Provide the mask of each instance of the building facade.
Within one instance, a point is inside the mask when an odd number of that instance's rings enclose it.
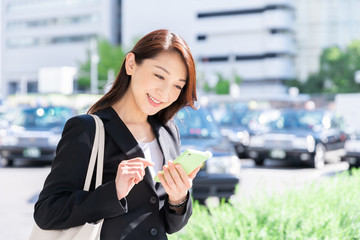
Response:
[[[241,78],[240,93],[243,96],[257,97],[258,96],[287,94],[286,81],[295,78],[306,80],[309,74],[318,70],[319,57],[323,48],[334,45],[345,46],[354,39],[360,39],[360,15],[356,13],[360,6],[360,0],[230,0],[220,2],[216,0],[183,0],[177,3],[167,0],[2,0],[1,5],[1,54],[0,65],[1,71],[0,92],[3,96],[16,93],[39,92],[45,79],[39,80],[41,69],[52,70],[54,75],[62,69],[77,68],[86,57],[86,53],[91,47],[91,39],[98,36],[105,37],[115,44],[122,44],[125,50],[129,50],[141,36],[155,29],[166,28],[178,33],[186,40],[192,51],[196,62],[199,85],[203,86],[205,82],[212,86],[216,83],[218,74],[231,81],[237,76]]]
[[[2,20],[1,24],[2,56],[1,92],[3,96],[18,93],[30,93],[39,91],[39,73],[40,69],[57,67],[66,69],[70,67],[77,68],[80,61],[84,61],[86,57],[86,52],[90,47],[90,40],[96,37],[105,37],[113,43],[119,43],[121,39],[121,20],[119,12],[121,12],[121,1],[115,0],[53,0],[49,1],[41,0],[1,0]]]
[[[167,28],[181,34],[189,44],[196,61],[198,78],[202,85],[205,81],[212,86],[216,83],[218,74],[231,81],[238,75],[241,79],[241,95],[254,97],[268,95],[286,94],[287,92],[284,82],[295,77],[294,64],[295,51],[294,38],[294,10],[291,5],[292,1],[282,0],[255,0],[243,1],[231,0],[220,2],[216,0],[184,0],[178,5],[171,4],[164,0],[145,1],[137,0],[124,0],[123,26],[123,45],[131,45],[135,36],[140,36],[152,30],[159,28]],[[140,3],[145,8],[138,8]],[[131,24],[137,21],[139,25]],[[161,11],[156,10],[161,6]]]
[[[323,49],[327,47],[336,46],[343,48],[347,46],[352,41],[356,39],[360,39],[360,16],[359,12],[360,6],[360,1],[356,0],[295,0],[294,4],[296,11],[296,38],[297,46],[296,69],[296,74],[299,80],[305,81],[311,73],[316,73],[319,69],[319,60]]]

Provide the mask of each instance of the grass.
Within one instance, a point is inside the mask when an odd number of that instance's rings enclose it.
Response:
[[[287,190],[284,194],[270,196],[263,194],[258,194],[253,198],[238,203],[230,204],[222,202],[220,205],[207,208],[196,203],[194,205],[194,212],[187,225],[181,232],[169,235],[169,240],[233,240],[244,239],[248,240],[263,239],[269,240],[300,239],[317,239],[328,240],[339,239],[360,240],[360,213],[359,209],[360,197],[360,171],[355,169],[352,173],[344,172],[333,177],[312,183],[300,190]]]

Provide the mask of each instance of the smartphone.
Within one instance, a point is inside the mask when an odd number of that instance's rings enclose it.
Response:
[[[202,164],[204,162],[211,157],[212,157],[212,153],[208,151],[204,151],[206,152],[195,150],[189,149],[185,151],[174,160],[174,164],[180,164],[183,168],[187,174],[189,174]],[[154,180],[159,183],[159,179],[158,176],[155,176]]]

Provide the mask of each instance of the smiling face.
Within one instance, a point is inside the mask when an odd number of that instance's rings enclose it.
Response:
[[[150,59],[146,59],[140,64],[136,64],[135,60],[135,56],[133,53],[129,53],[126,58],[126,73],[131,76],[131,82],[126,94],[132,98],[135,105],[133,110],[141,112],[147,115],[153,115],[172,104],[179,96],[183,87],[185,86],[187,77],[187,71],[184,63],[181,57],[177,52],[169,51],[163,51],[154,58]]]

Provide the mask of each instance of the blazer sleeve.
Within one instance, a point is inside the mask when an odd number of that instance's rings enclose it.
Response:
[[[68,120],[64,128],[61,139],[57,147],[56,153],[50,173],[45,181],[44,186],[35,205],[34,218],[38,226],[43,229],[64,229],[99,220],[103,218],[110,218],[127,213],[127,203],[123,201],[119,202],[116,192],[115,182],[111,181],[100,186],[96,190],[83,191],[83,188],[93,143],[92,142],[95,131],[95,123],[91,132],[88,121],[78,116]]]
[[[170,234],[177,232],[183,228],[187,223],[193,211],[191,197],[191,195],[189,191],[187,196],[188,200],[188,201],[185,207],[186,208],[184,214],[180,215],[176,214],[175,210],[170,209],[167,203],[168,199],[168,197],[167,196],[165,202],[164,206],[165,212],[165,217],[166,221],[165,222],[166,232]],[[170,129],[174,139],[177,153],[178,156],[180,153],[180,149],[181,143],[179,131],[177,126],[172,122],[168,123],[169,129]]]

